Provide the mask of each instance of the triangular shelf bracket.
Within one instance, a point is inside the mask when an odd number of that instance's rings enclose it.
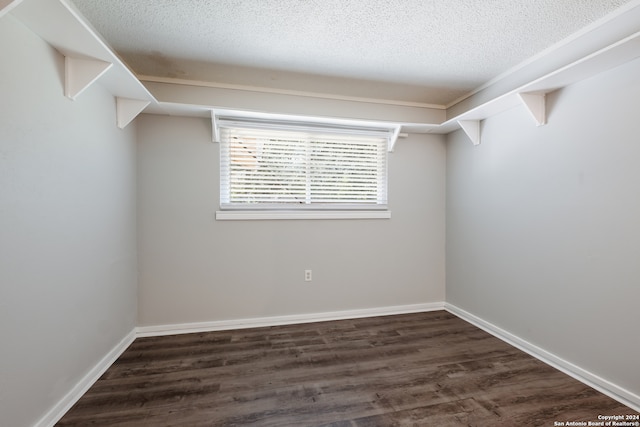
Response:
[[[212,132],[212,142],[220,142],[220,130],[218,124],[216,111],[215,110],[211,110]]]
[[[108,62],[92,59],[77,58],[69,56],[65,56],[65,95],[73,100],[108,70],[113,64]]]
[[[117,123],[118,128],[123,129],[145,109],[150,103],[150,101],[116,97]]]
[[[480,144],[480,120],[458,120],[458,123],[463,130],[474,145],[476,146]]]
[[[393,152],[396,143],[398,138],[400,137],[401,126],[397,125],[390,133],[388,143],[388,152]]]
[[[546,97],[544,93],[541,94],[537,93],[518,93],[519,98],[535,120],[537,126],[541,126],[546,124]]]

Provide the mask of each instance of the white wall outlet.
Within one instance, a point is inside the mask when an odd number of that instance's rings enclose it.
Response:
[[[305,270],[304,275],[305,281],[309,282],[312,281],[312,270]]]

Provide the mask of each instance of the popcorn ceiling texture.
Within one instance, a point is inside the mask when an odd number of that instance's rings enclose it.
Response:
[[[628,0],[259,0],[75,0],[75,4],[107,41],[138,74],[309,91],[446,104],[567,37],[625,4]]]

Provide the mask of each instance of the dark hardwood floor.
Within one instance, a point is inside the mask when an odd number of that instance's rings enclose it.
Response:
[[[581,421],[598,421],[598,415],[638,414],[632,410],[445,311],[262,328],[137,339],[60,421],[58,426],[245,426],[554,426],[554,422]]]

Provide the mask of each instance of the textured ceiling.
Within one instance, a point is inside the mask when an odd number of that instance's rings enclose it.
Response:
[[[132,69],[139,75],[166,77],[373,98],[446,105],[624,5],[630,0],[260,0],[72,0],[83,14]]]

